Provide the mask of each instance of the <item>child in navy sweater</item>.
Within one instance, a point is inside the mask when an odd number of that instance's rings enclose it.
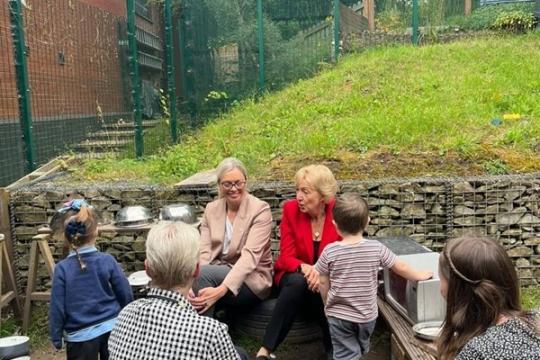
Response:
[[[49,331],[52,343],[56,349],[61,349],[65,340],[68,360],[105,360],[109,357],[107,344],[110,332],[121,309],[133,300],[132,290],[121,268],[111,255],[99,252],[95,246],[97,236],[98,217],[94,209],[83,200],[76,199],[67,203],[59,211],[62,220],[64,236],[72,249],[68,257],[57,264],[54,271],[49,316]]]

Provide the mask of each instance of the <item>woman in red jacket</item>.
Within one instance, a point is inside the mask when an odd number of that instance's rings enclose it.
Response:
[[[340,239],[333,224],[332,213],[335,195],[338,189],[337,183],[332,173],[325,165],[310,165],[299,170],[295,175],[296,191],[296,199],[286,202],[284,206],[280,227],[281,238],[280,243],[280,254],[274,266],[275,271],[274,280],[280,291],[273,315],[268,325],[263,341],[263,345],[257,354],[257,360],[269,359],[269,355],[278,347],[285,338],[289,331],[296,315],[301,310],[307,310],[317,318],[323,330],[324,343],[327,354],[331,359],[332,347],[322,301],[318,291],[319,276],[313,267],[325,246]]]

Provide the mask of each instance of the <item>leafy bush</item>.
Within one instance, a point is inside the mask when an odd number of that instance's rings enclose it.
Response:
[[[377,14],[375,21],[377,29],[387,32],[394,32],[405,29],[409,26],[410,20],[411,19],[407,19],[407,15],[394,8],[387,10],[383,11]]]
[[[523,33],[532,30],[535,24],[535,16],[531,13],[527,13],[523,11],[513,11],[506,13],[500,14],[495,21],[492,26],[494,29],[499,30],[508,31],[516,33]]]
[[[530,3],[518,3],[516,4],[500,4],[483,6],[473,11],[471,15],[467,16],[459,16],[453,17],[448,21],[449,25],[458,27],[464,30],[482,30],[491,28],[494,23],[500,15],[515,11],[521,11],[525,13],[533,13],[534,9],[534,4]]]

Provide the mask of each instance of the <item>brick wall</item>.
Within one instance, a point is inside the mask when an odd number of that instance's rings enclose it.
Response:
[[[50,1],[27,0],[28,7],[23,9],[23,16],[25,27],[25,38],[28,52],[27,60],[33,120],[37,121],[66,116],[96,114],[97,104],[101,107],[102,113],[117,113],[125,110],[118,44],[118,22],[124,22],[125,6],[122,0],[102,0],[70,1],[66,0]],[[0,35],[0,45],[7,56],[0,57],[0,81],[3,90],[14,95],[16,87],[10,33],[3,31]],[[17,101],[12,96],[11,101],[3,101],[0,107],[0,119],[13,119],[17,114]],[[6,29],[10,28],[7,2],[0,2],[0,28]]]
[[[123,20],[116,15],[81,2],[80,1],[32,1],[32,11],[25,12],[26,39],[29,50],[28,63],[30,85],[32,92],[33,115],[35,119],[64,114],[95,114],[98,103],[104,113],[122,112],[124,108],[121,72],[118,49],[118,22]]]
[[[10,17],[8,5],[8,1],[0,1],[0,53],[1,51],[0,61],[0,122],[5,122],[9,119],[13,120],[18,119],[18,111],[17,94],[12,41],[10,31]]]

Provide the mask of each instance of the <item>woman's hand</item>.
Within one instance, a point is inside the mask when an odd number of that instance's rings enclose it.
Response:
[[[301,270],[307,282],[309,290],[313,291],[314,292],[318,292],[319,286],[319,275],[317,271],[315,270],[313,266],[306,264],[301,264]]]
[[[190,289],[187,298],[190,303],[196,311],[200,312],[205,306],[205,305],[204,301],[200,300],[200,298],[196,297],[193,291],[193,289]]]
[[[199,290],[198,295],[199,296],[194,299],[194,303],[203,309],[196,309],[200,313],[205,313],[209,309],[220,299],[228,292],[228,288],[222,284],[216,287],[210,287],[204,288]]]

